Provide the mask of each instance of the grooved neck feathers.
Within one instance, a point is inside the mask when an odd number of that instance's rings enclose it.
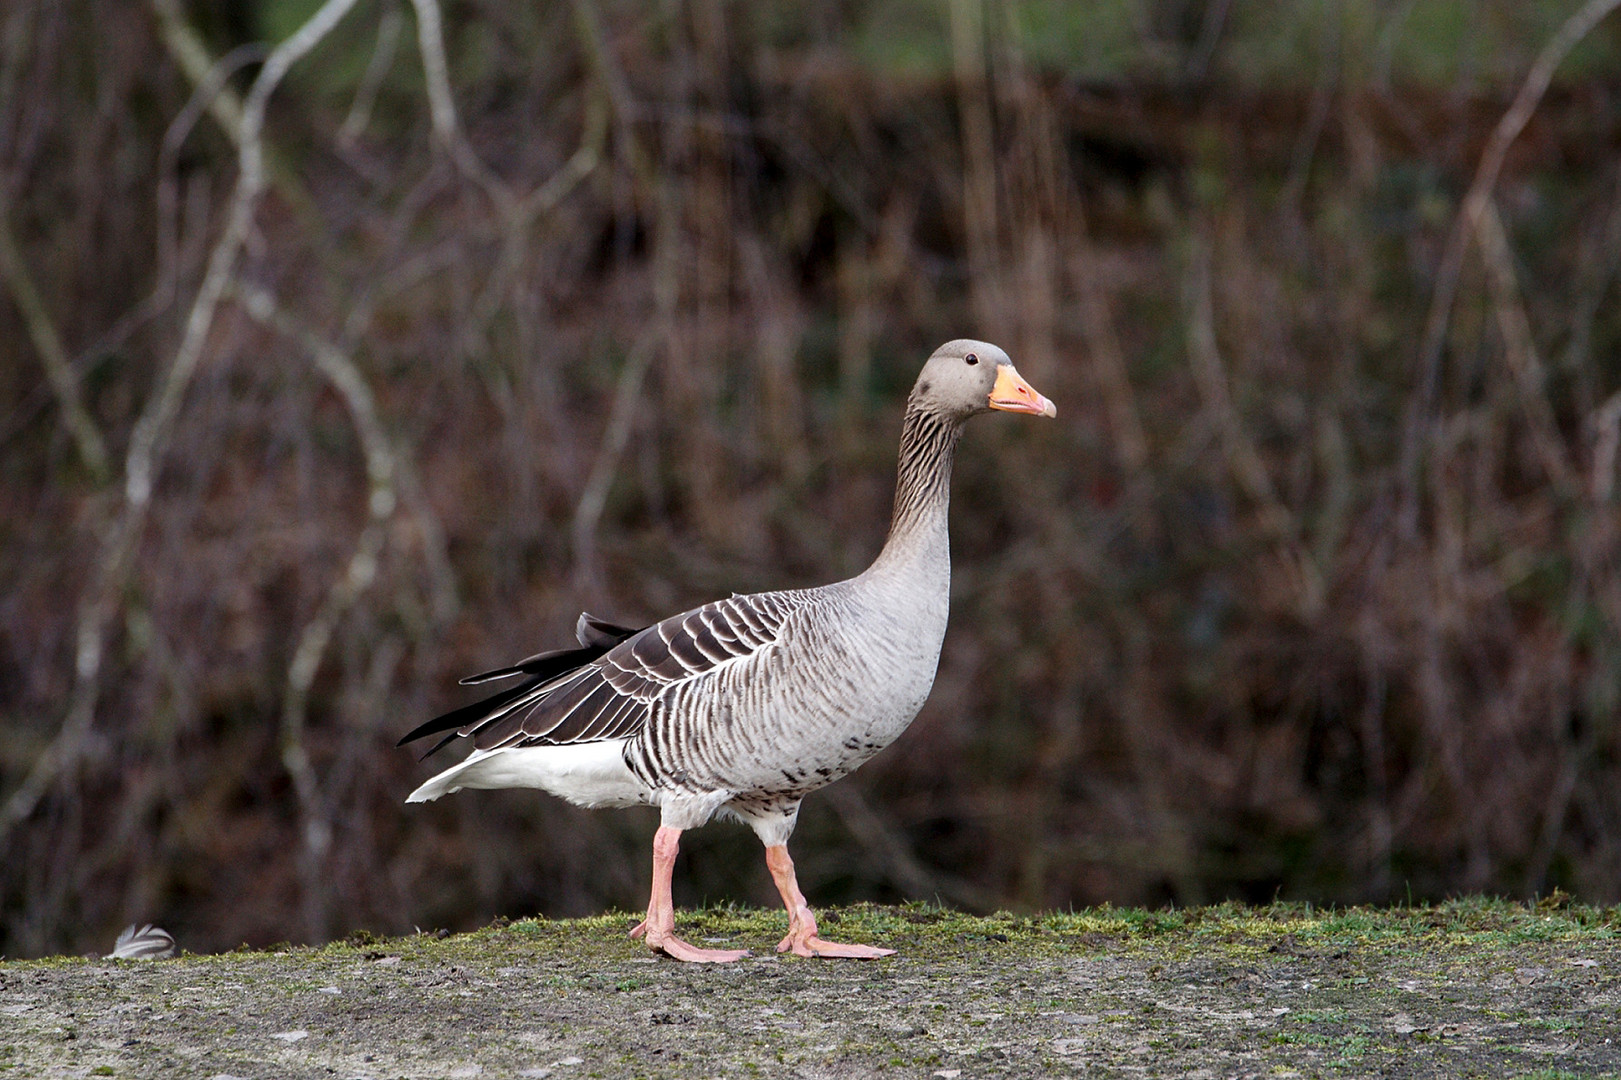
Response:
[[[914,400],[909,403],[903,426],[892,520],[889,533],[875,566],[909,555],[914,556],[934,544],[940,545],[942,555],[947,555],[948,538],[946,534],[950,481],[955,449],[963,429],[963,418],[940,413]]]

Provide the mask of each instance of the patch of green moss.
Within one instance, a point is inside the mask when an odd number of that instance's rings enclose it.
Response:
[[[1617,909],[1570,905],[1535,905],[1475,898],[1431,906],[1327,908],[1285,902],[1259,907],[1228,903],[1193,909],[1100,908],[1033,915],[1004,912],[978,916],[923,902],[892,906],[863,903],[819,913],[822,930],[829,938],[904,947],[910,956],[957,955],[965,948],[1087,953],[1152,943],[1158,948],[1220,949],[1233,958],[1303,949],[1377,951],[1393,948],[1475,949],[1497,945],[1616,940],[1621,924]],[[311,950],[329,956],[347,951],[386,952],[439,962],[477,959],[516,943],[546,946],[549,953],[591,959],[606,950],[635,956],[645,948],[627,936],[640,914],[611,912],[585,918],[558,921],[540,917],[497,923],[470,933],[441,937],[425,933],[390,939],[372,935]],[[786,915],[779,909],[758,909],[726,904],[678,912],[678,931],[691,940],[714,940],[760,952],[772,948],[786,931]]]

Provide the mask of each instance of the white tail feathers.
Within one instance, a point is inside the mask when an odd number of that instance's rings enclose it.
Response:
[[[533,788],[544,790],[581,806],[629,806],[651,802],[651,793],[626,765],[623,758],[624,739],[610,739],[594,742],[554,746],[508,747],[476,752],[461,763],[430,778],[407,797],[407,803],[427,802],[461,789]]]

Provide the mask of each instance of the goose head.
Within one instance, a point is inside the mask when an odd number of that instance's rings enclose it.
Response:
[[[927,361],[910,395],[909,406],[960,420],[991,409],[1052,417],[1057,413],[1053,403],[1031,387],[1018,373],[1004,350],[990,343],[966,339],[957,339],[940,346]]]

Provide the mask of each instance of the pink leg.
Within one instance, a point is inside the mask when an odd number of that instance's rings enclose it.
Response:
[[[896,950],[856,944],[843,944],[825,941],[818,937],[816,921],[807,901],[798,887],[794,866],[785,845],[766,847],[767,864],[789,914],[789,934],[776,946],[779,952],[791,951],[802,957],[876,958],[893,954]]]
[[[651,896],[646,919],[630,931],[630,937],[645,937],[650,948],[682,961],[705,963],[731,962],[750,955],[747,950],[715,950],[695,948],[674,935],[674,909],[671,891],[671,883],[681,830],[662,825],[655,834]]]

